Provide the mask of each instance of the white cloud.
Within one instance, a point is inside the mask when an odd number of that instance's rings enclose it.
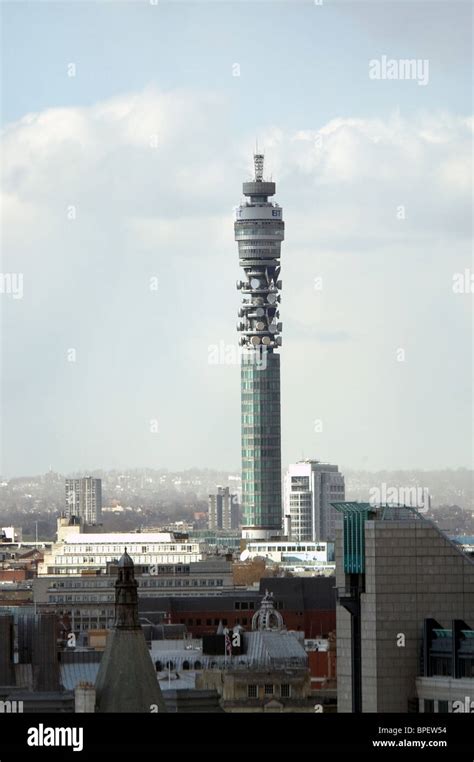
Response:
[[[7,389],[30,370],[31,358],[16,356],[14,346],[48,340],[47,355],[36,358],[46,385],[50,376],[58,395],[43,412],[53,427],[54,406],[67,408],[70,395],[83,395],[84,418],[75,438],[88,438],[87,425],[115,432],[117,410],[121,410],[123,438],[109,437],[107,448],[123,462],[151,463],[146,436],[136,443],[136,407],[127,403],[137,375],[141,377],[139,406],[143,420],[163,413],[164,441],[152,457],[188,466],[182,428],[173,450],[166,424],[180,426],[180,404],[186,407],[185,437],[192,452],[202,452],[202,465],[238,462],[239,416],[225,417],[235,406],[239,376],[227,370],[219,376],[219,404],[206,359],[208,344],[233,337],[238,298],[233,285],[239,274],[231,214],[251,164],[252,137],[229,131],[224,102],[213,96],[146,90],[87,107],[57,108],[28,116],[4,130],[4,198],[2,219],[9,271],[25,270],[26,296],[15,314],[8,312]],[[293,458],[310,449],[358,466],[358,445],[345,432],[363,431],[363,451],[375,465],[403,464],[406,436],[421,453],[427,436],[432,444],[426,463],[465,463],[467,429],[451,399],[465,393],[447,370],[468,335],[465,308],[450,290],[451,273],[469,266],[469,252],[472,119],[445,114],[403,118],[397,113],[382,119],[340,118],[313,128],[290,132],[271,126],[258,132],[286,219],[286,240],[283,246],[284,400],[284,457]],[[11,413],[12,463],[21,463],[21,421],[41,406],[41,387],[31,389],[31,406],[16,407]],[[77,345],[96,375],[93,382],[70,384],[83,371],[63,363],[64,347]],[[221,435],[208,442],[204,432],[218,405]],[[437,423],[431,419],[438,403],[446,426],[445,440],[436,445]],[[107,456],[92,442],[88,463],[107,464]],[[327,433],[316,439],[311,420],[327,416]],[[407,345],[407,364],[402,367],[392,358],[397,345]],[[147,290],[148,278],[157,273],[163,286],[154,297]],[[70,224],[65,216],[68,204],[78,205],[78,219]],[[63,467],[74,468],[77,455],[72,442]],[[454,340],[440,330],[440,315],[449,321]],[[324,290],[316,293],[313,279],[323,276]],[[120,368],[111,386],[106,369]],[[28,300],[35,287],[45,298]],[[399,206],[406,208],[405,220],[396,217]],[[380,420],[392,427],[381,436]],[[229,455],[222,452],[222,441],[229,442]],[[191,397],[199,388],[199,405]],[[460,374],[467,357],[457,363]],[[439,351],[445,356],[439,369]]]

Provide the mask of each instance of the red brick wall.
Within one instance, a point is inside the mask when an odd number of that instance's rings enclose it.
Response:
[[[3,581],[14,581],[12,582],[21,581],[27,579],[27,573],[25,569],[0,569],[0,580]]]
[[[336,675],[336,651],[334,650],[324,652],[318,651],[308,653],[311,677],[322,677],[330,679],[335,679]]]
[[[230,628],[239,623],[248,631],[251,626],[251,620],[255,610],[212,611],[177,611],[171,612],[170,622],[174,624],[184,623],[193,636],[199,637],[205,634],[215,633],[220,620]],[[312,610],[300,612],[280,610],[284,620],[285,625],[288,630],[304,631],[306,638],[327,637],[330,631],[335,630],[336,622],[335,611],[319,610]],[[201,625],[196,624],[197,619],[201,619]],[[207,624],[207,620],[211,620],[211,625]]]

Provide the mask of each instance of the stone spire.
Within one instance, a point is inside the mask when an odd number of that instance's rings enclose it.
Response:
[[[137,581],[135,579],[133,561],[125,550],[118,564],[118,575],[115,585],[115,620],[114,627],[108,636],[106,648],[102,658],[96,682],[96,707],[98,712],[162,713],[167,711],[158,681],[156,672],[139,622]]]
[[[134,564],[125,547],[125,551],[120,560],[118,566],[118,575],[115,585],[115,621],[114,625],[115,629],[135,629],[140,628],[138,612],[138,584],[134,576]]]

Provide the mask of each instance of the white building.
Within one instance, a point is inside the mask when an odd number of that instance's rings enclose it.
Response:
[[[120,558],[126,548],[134,563],[139,565],[180,564],[201,561],[206,555],[206,543],[190,540],[176,539],[174,534],[170,532],[114,533],[93,533],[82,532],[80,525],[65,526],[65,519],[58,519],[58,542],[54,543],[50,552],[45,554],[43,563],[38,566],[38,575],[78,575],[98,572],[105,573],[108,563]]]
[[[334,541],[335,531],[336,511],[329,505],[334,501],[344,501],[345,497],[344,477],[338,470],[338,466],[327,464],[314,460],[304,460],[295,464],[291,464],[285,477],[284,490],[284,501],[285,533],[290,540],[302,542],[313,541]]]
[[[264,557],[282,565],[289,564],[298,566],[308,564],[325,566],[326,565],[334,566],[333,562],[334,552],[334,545],[323,542],[309,542],[281,541],[272,542],[260,541],[249,542],[241,555],[242,560],[252,559],[258,557]]]

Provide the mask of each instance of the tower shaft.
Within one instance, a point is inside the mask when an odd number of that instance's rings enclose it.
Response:
[[[236,287],[243,292],[237,327],[242,348],[241,391],[243,536],[250,539],[271,537],[281,533],[282,508],[281,493],[281,425],[280,402],[280,358],[278,352],[282,342],[279,318],[280,288],[280,254],[281,242],[284,238],[284,226],[281,207],[268,200],[275,192],[275,183],[263,180],[263,154],[254,155],[255,181],[243,183],[243,193],[247,200],[237,208],[234,229],[239,251],[239,262],[246,279],[238,282]]]

